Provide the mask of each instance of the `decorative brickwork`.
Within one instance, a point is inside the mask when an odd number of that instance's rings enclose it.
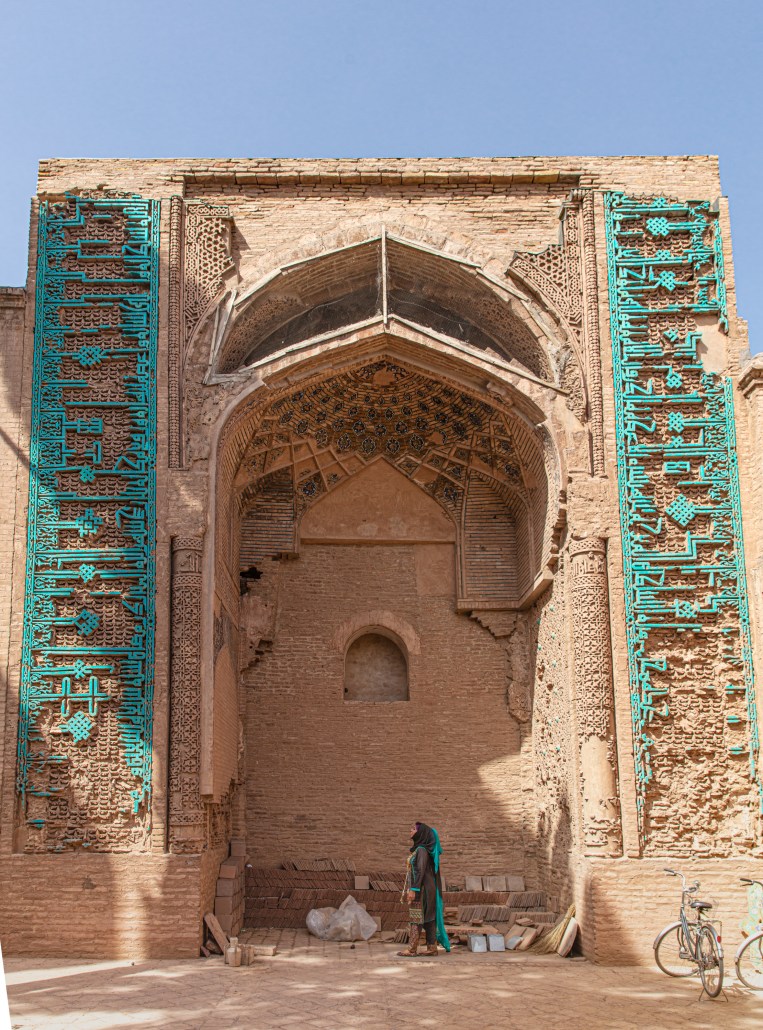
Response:
[[[584,191],[582,198],[582,215],[585,311],[584,334],[587,386],[592,447],[592,463],[594,475],[601,476],[605,474],[603,431],[603,414],[601,348],[599,317],[599,287],[597,267],[597,249],[595,227],[594,199],[591,191]]]
[[[549,246],[542,251],[533,253],[528,252],[518,253],[512,258],[511,269],[517,272],[543,296],[548,299],[572,329],[579,340],[582,334],[583,318],[583,299],[581,231],[579,205],[575,202],[565,205],[562,223],[562,241]]]
[[[17,780],[25,821],[25,848],[36,852],[86,846],[94,850],[122,850],[146,847],[151,789],[154,608],[155,467],[155,381],[158,267],[158,203],[134,198],[68,196],[64,202],[40,205],[27,578]]]
[[[169,806],[170,810],[170,847],[173,852],[201,852],[204,846],[206,814],[201,800],[199,786],[201,735],[200,730],[201,682],[201,608],[203,539],[190,537],[174,537],[172,543],[172,628]]]
[[[598,537],[571,541],[569,548],[571,573],[570,581],[577,701],[582,733],[606,740],[612,738],[612,658],[611,653],[606,558],[606,543]]]
[[[242,861],[283,870],[401,871],[409,819],[424,819],[443,833],[447,877],[519,875],[531,896],[559,895],[554,912],[576,903],[584,954],[606,962],[650,959],[653,934],[671,916],[676,897],[662,870],[674,862],[708,888],[720,919],[736,927],[747,910],[739,875],[763,880],[760,766],[752,646],[763,637],[763,488],[756,473],[763,434],[763,379],[736,309],[727,210],[714,158],[544,158],[304,161],[43,161],[29,290],[0,290],[2,397],[0,532],[7,575],[0,583],[0,649],[7,676],[0,823],[0,899],[4,952],[87,956],[198,955],[202,913],[215,909],[238,926]],[[317,900],[281,884],[249,912],[259,923],[300,917]],[[220,864],[236,839],[236,882],[219,890]],[[745,587],[743,507],[750,595]]]
[[[227,206],[200,202],[185,204],[183,270],[183,316],[186,345],[210,303],[221,291],[225,275],[233,266],[231,252],[232,220]]]
[[[609,600],[605,541],[599,538],[588,538],[570,542],[570,607],[572,630],[575,702],[577,713],[583,807],[583,840],[587,853],[621,854],[622,834],[620,825],[610,630]]]
[[[570,721],[570,691],[567,643],[567,617],[565,599],[566,573],[565,562],[561,559],[553,585],[531,609],[530,653],[534,662],[534,686],[532,698],[532,742],[534,785],[535,832],[541,868],[546,864],[546,873],[557,877],[566,873],[573,845],[574,776],[573,737]]]
[[[225,274],[234,266],[231,257],[232,220],[226,206],[203,203],[185,203],[181,197],[171,197],[170,209],[169,312],[168,378],[169,468],[182,468],[184,464],[183,411],[183,378],[187,346],[206,309],[222,288]]]
[[[256,517],[256,500],[261,490],[274,490],[285,469],[291,469],[296,519],[321,497],[380,455],[432,495],[460,525],[469,481],[493,485],[494,499],[501,498],[507,512],[515,513],[519,548],[508,548],[507,557],[518,551],[515,576],[510,569],[503,579],[502,596],[511,600],[527,589],[540,564],[542,555],[549,552],[552,514],[549,510],[547,462],[552,458],[545,450],[542,436],[518,420],[449,383],[433,379],[400,364],[381,359],[282,396],[264,409],[242,461],[237,479],[250,482],[242,494],[242,510],[249,520]],[[496,597],[496,578],[475,561],[467,572],[467,584]],[[220,541],[219,554],[229,554],[230,545]]]
[[[168,389],[168,439],[170,468],[183,468],[183,436],[182,423],[183,393],[181,388],[182,366],[185,348],[184,321],[182,311],[183,290],[182,277],[183,202],[181,197],[173,196],[170,202],[169,263]]]
[[[589,190],[575,190],[563,208],[561,242],[551,245],[541,252],[521,252],[515,254],[510,265],[511,271],[516,272],[548,302],[562,319],[584,357],[586,382],[585,388],[578,363],[570,353],[562,370],[561,385],[569,391],[568,406],[580,418],[590,422],[592,458],[592,469],[595,475],[604,475],[603,427],[600,338],[598,308],[598,283],[593,193]]]
[[[647,852],[728,854],[760,841],[760,820],[749,819],[751,805],[760,810],[759,747],[737,475],[732,384],[703,365],[700,317],[715,316],[723,329],[727,323],[722,247],[718,225],[708,203],[632,199],[616,193],[606,196],[607,232],[626,610],[639,814],[644,848]]]

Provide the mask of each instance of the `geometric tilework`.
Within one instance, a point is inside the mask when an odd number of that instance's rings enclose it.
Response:
[[[619,193],[605,194],[610,309],[612,330],[618,471],[629,666],[640,829],[646,853],[677,853],[713,847],[712,853],[730,853],[760,841],[761,785],[758,764],[758,742],[731,383],[703,367],[699,315],[715,315],[722,330],[728,327],[720,229],[708,203],[633,199]]]
[[[25,849],[58,851],[85,846],[97,851],[143,848],[148,837],[151,782],[155,566],[156,375],[159,203],[134,197],[67,197],[62,203],[41,203],[37,273],[27,561],[18,751],[17,786],[26,828]]]
[[[697,509],[693,502],[688,498],[679,494],[671,504],[667,506],[666,511],[669,516],[683,527],[685,527],[690,523],[697,513]]]

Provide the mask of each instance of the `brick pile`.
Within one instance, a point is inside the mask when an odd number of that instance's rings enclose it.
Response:
[[[221,863],[216,888],[214,907],[214,914],[227,936],[236,936],[244,924],[245,894],[245,846],[243,840],[233,839],[230,846],[231,855]]]
[[[247,928],[303,928],[310,909],[328,907],[337,908],[350,893],[379,922],[381,931],[394,931],[408,926],[408,908],[401,900],[405,877],[398,872],[370,871],[362,876],[355,876],[352,867],[314,868],[317,863],[304,863],[298,869],[295,862],[284,863],[296,868],[248,868],[246,872],[246,901],[244,923]],[[499,929],[510,926],[518,918],[527,918],[540,925],[556,922],[559,900],[540,891],[474,890],[459,889],[459,883],[450,883],[443,892],[443,900],[453,922],[478,925],[486,921]],[[517,877],[511,877],[512,885],[523,882]],[[470,884],[485,881],[470,876]],[[483,878],[491,880],[506,878]]]

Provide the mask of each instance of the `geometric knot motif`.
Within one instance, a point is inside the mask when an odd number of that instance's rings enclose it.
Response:
[[[65,722],[61,724],[61,731],[71,734],[76,743],[89,738],[93,725],[93,721],[82,711],[78,711],[70,718]]]
[[[88,636],[98,628],[100,621],[97,614],[84,608],[77,617],[73,620],[73,624],[81,636]]]
[[[84,368],[92,367],[100,364],[103,359],[104,355],[102,348],[90,345],[84,345],[74,356],[75,360]]]
[[[668,425],[671,432],[676,433],[681,433],[685,425],[685,420],[683,414],[679,411],[671,411],[668,416]]]
[[[75,520],[75,525],[79,533],[79,537],[95,534],[103,523],[103,519],[99,516],[97,516],[92,508],[87,508],[84,513]]]
[[[671,228],[670,222],[663,216],[649,218],[645,221],[647,229],[651,235],[665,237],[670,234]]]
[[[680,493],[671,504],[666,509],[667,514],[676,522],[684,528],[693,520],[697,513],[697,508],[691,500]]]

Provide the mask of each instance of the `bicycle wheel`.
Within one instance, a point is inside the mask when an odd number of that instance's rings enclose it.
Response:
[[[692,955],[693,949],[688,948],[681,922],[670,925],[663,929],[654,942],[655,961],[662,972],[671,977],[685,977],[695,975],[697,971],[697,964]]]
[[[746,987],[756,990],[763,990],[763,932],[751,936],[740,949],[736,958],[736,972],[739,979]]]
[[[723,958],[714,928],[708,925],[703,925],[700,930],[697,943],[697,953],[699,960],[699,971],[705,992],[711,997],[717,997],[721,992],[723,981]]]

